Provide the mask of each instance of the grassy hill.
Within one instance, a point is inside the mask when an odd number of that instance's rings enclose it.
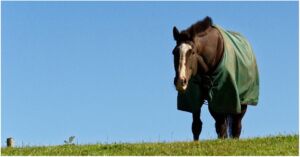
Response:
[[[119,144],[106,144],[84,145],[71,145],[49,146],[32,147],[10,148],[1,148],[1,153],[6,156],[15,155],[20,155],[24,156],[31,155],[49,156],[54,155],[58,156],[63,155],[67,156],[68,155],[76,156],[83,155],[96,155],[100,156],[105,155],[120,155],[118,156],[128,155],[132,156],[137,155],[141,156],[144,155],[155,155],[159,156],[170,155],[176,156],[187,155],[191,156],[210,155],[210,156],[217,155],[234,155],[238,156],[243,155],[280,155],[299,156],[299,135],[290,135],[284,136],[280,135],[269,137],[245,139],[236,140],[232,139],[226,140],[208,140],[197,142],[183,142],[161,143],[143,143],[129,144],[125,143]]]

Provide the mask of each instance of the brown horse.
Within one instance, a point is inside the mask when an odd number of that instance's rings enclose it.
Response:
[[[218,67],[224,54],[224,38],[218,29],[214,26],[210,17],[207,17],[200,21],[194,24],[187,29],[180,32],[175,26],[173,29],[173,35],[176,42],[176,45],[173,51],[174,61],[174,66],[176,75],[174,79],[174,84],[178,93],[184,93],[187,89],[190,81],[192,77],[199,77],[202,81],[198,84],[199,88],[203,94],[199,100],[203,104],[205,100],[209,100],[209,92],[211,89],[211,77]],[[215,121],[215,126],[218,138],[227,138],[228,136],[235,138],[239,138],[241,133],[242,125],[242,119],[247,109],[247,102],[240,101],[239,106],[239,112],[222,112],[214,110],[209,103],[212,101],[208,101],[209,111]],[[192,129],[194,140],[198,140],[202,129],[202,122],[200,118],[201,106],[200,109],[192,111],[193,116]]]

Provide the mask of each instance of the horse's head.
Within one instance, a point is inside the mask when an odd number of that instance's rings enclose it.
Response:
[[[188,83],[191,77],[197,74],[198,70],[199,62],[199,56],[202,52],[204,49],[204,43],[201,38],[205,33],[205,30],[212,26],[212,21],[210,17],[207,17],[201,21],[198,22],[187,29],[183,31],[179,32],[177,28],[175,26],[173,29],[173,35],[176,42],[176,46],[173,50],[174,62],[174,66],[176,75],[174,79],[174,85],[176,86],[176,90],[180,92],[185,92],[186,88],[187,90]]]

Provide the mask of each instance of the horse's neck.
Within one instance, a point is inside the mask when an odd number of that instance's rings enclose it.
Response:
[[[221,35],[217,29],[213,28],[212,28],[206,35],[202,37],[202,41],[204,46],[202,52],[199,57],[199,66],[201,67],[197,68],[202,71],[201,73],[209,74],[213,72],[216,68],[222,57],[223,53],[223,39]]]

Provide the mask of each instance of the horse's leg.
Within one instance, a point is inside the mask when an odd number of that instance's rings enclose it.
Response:
[[[242,120],[247,110],[247,105],[241,105],[241,113],[237,114],[233,114],[231,115],[232,117],[232,130],[231,128],[232,133],[232,137],[235,138],[239,138],[241,133],[242,127]]]
[[[227,136],[227,127],[226,118],[227,116],[225,114],[217,113],[213,111],[209,108],[209,111],[212,116],[215,119],[216,123],[215,121],[215,126],[218,137],[219,138],[227,138],[228,134]]]
[[[200,116],[201,108],[199,111],[195,112],[192,113],[193,116],[192,129],[194,141],[198,141],[199,139],[200,134],[202,130],[202,121],[200,120]]]

